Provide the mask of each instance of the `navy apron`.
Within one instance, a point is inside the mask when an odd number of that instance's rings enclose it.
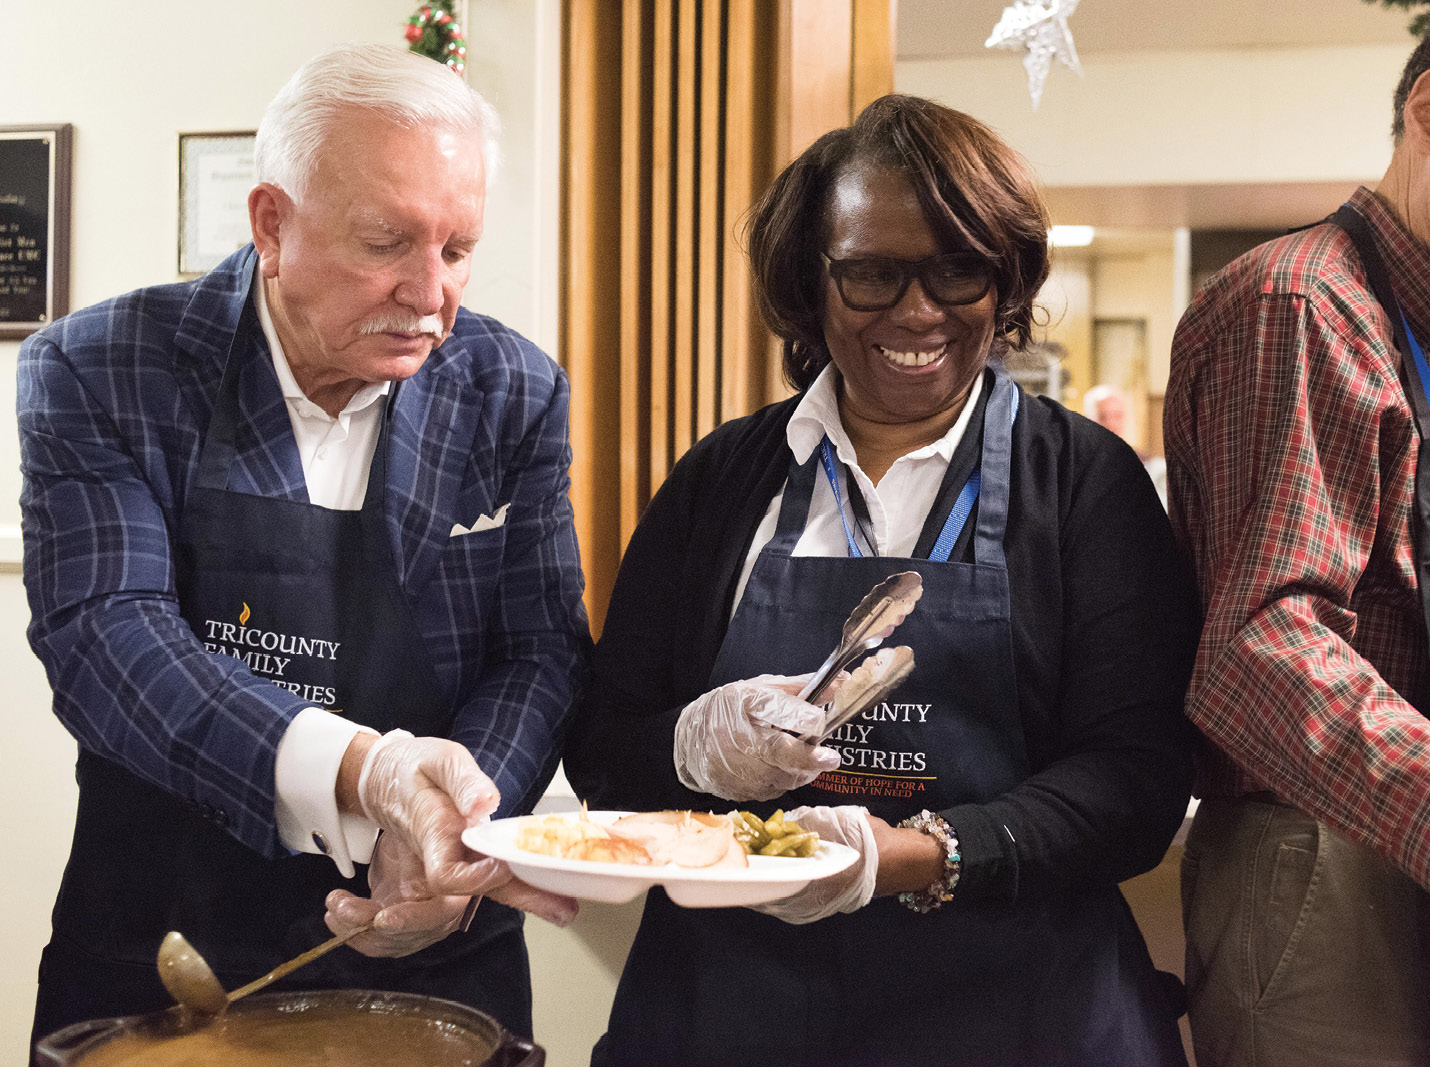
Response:
[[[315,705],[381,731],[402,727],[420,735],[446,736],[454,714],[454,695],[442,692],[398,580],[383,506],[396,384],[388,398],[362,510],[347,511],[227,490],[240,422],[240,393],[267,388],[267,349],[250,305],[230,349],[195,480],[181,517],[174,559],[179,603],[184,619],[212,654],[240,657],[254,673],[290,689]],[[54,912],[54,937],[42,956],[35,1037],[75,1021],[159,1009],[173,1003],[156,978],[155,955],[165,932],[178,929],[211,964],[226,988],[243,984],[331,936],[323,922],[325,895],[338,886],[366,896],[365,866],[348,882],[326,856],[303,854],[267,860],[225,832],[223,813],[167,794],[105,759],[81,749],[77,769],[80,793],[73,847]],[[524,1036],[531,1033],[529,972],[519,913],[488,899],[478,908],[471,929],[403,959],[374,959],[342,947],[275,985],[274,989],[365,988],[426,993],[471,1004]]]
[[[1166,1008],[1143,942],[1116,887],[1055,901],[1020,905],[958,903],[921,916],[886,896],[856,912],[797,927],[747,909],[693,910],[678,908],[658,889],[652,890],[594,1064],[751,1065],[923,1064],[1136,1067],[1185,1063],[1173,1014]],[[715,664],[708,686],[765,673],[801,674],[815,669],[838,640],[847,613],[872,586],[894,572],[916,569],[923,578],[923,597],[893,639],[915,651],[916,669],[891,698],[844,727],[829,743],[842,752],[842,766],[771,804],[740,804],[765,813],[777,806],[858,804],[894,824],[920,810],[989,801],[1030,775],[1016,697],[1008,576],[1003,556],[1016,388],[1006,373],[994,372],[984,420],[982,459],[972,483],[979,497],[973,536],[975,563],[946,562],[958,532],[945,524],[938,560],[872,557],[851,558],[794,557],[793,550],[805,526],[820,450],[803,467],[792,464],[775,535],[758,557]],[[955,505],[950,525],[969,513]]]

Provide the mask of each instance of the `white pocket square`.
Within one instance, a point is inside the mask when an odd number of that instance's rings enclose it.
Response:
[[[482,515],[473,522],[470,527],[465,527],[460,524],[454,524],[450,533],[450,538],[500,527],[505,523],[510,502],[499,507],[494,515]]]

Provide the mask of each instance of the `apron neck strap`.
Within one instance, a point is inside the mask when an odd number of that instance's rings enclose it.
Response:
[[[981,460],[959,494],[929,557],[933,561],[946,563],[976,501],[979,508],[974,547],[976,561],[1004,567],[1003,538],[1007,520],[1011,458],[1011,431],[1019,405],[1019,391],[1005,371],[991,369],[993,380],[991,396],[985,408]],[[826,435],[803,464],[791,460],[775,533],[764,550],[780,556],[790,556],[806,526],[815,483],[821,468],[829,480],[842,520],[851,558],[862,556],[843,508],[832,448]]]
[[[401,382],[392,381],[388,393],[384,398],[378,439],[369,471],[362,508],[366,517],[381,517],[387,481],[387,472],[390,447],[391,429],[394,419],[397,398]]]
[[[819,467],[821,462],[820,448],[816,448],[803,464],[791,459],[786,483],[783,492],[777,527],[774,535],[764,550],[782,556],[792,556],[795,547],[807,524],[808,514]]]
[[[978,498],[978,513],[974,536],[974,559],[980,563],[1005,567],[1003,543],[1008,517],[1013,425],[1019,408],[1019,390],[1007,372],[993,367],[993,387],[984,414],[982,453],[980,464],[974,476],[980,484],[972,489]]]
[[[245,361],[235,357],[235,350],[261,351],[262,347],[249,343],[255,332],[261,335],[261,330],[257,325],[251,292],[224,357],[223,370],[219,387],[214,399],[208,430],[204,438],[198,467],[196,483],[200,488],[225,489],[236,450],[235,446],[240,407],[240,364]]]

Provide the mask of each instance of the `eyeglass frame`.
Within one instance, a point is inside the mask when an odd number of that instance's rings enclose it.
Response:
[[[996,279],[993,271],[988,268],[988,261],[974,252],[941,253],[913,261],[891,257],[853,257],[836,260],[821,250],[819,254],[829,275],[833,280],[842,301],[849,310],[864,312],[886,311],[895,307],[903,300],[913,279],[917,277],[924,293],[931,301],[946,307],[960,307],[972,305],[983,299],[993,287]],[[926,279],[926,272],[935,262],[958,257],[974,258],[985,267],[982,272],[986,285],[977,296],[969,300],[951,301],[940,299],[933,293]],[[873,305],[851,303],[845,292],[843,275],[848,265],[857,263],[877,263],[894,265],[902,274],[903,278],[896,295],[890,302]]]

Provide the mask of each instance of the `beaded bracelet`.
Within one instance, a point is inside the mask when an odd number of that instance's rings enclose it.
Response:
[[[918,913],[925,913],[935,910],[951,899],[961,875],[961,856],[958,839],[952,827],[940,817],[926,809],[899,823],[897,827],[916,829],[934,838],[942,847],[945,853],[943,873],[926,888],[916,892],[903,892],[898,894],[898,901]]]

